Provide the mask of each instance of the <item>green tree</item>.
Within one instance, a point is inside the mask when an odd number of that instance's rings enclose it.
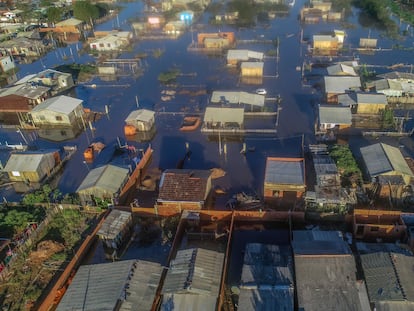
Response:
[[[47,21],[51,23],[55,23],[60,21],[62,17],[63,10],[61,8],[55,7],[51,6],[53,7],[48,7],[46,11]]]
[[[99,8],[87,1],[76,1],[74,5],[73,6],[73,11],[74,17],[81,20],[85,22],[89,22],[99,17]]]

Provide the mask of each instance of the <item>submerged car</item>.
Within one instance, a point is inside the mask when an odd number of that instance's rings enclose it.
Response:
[[[267,93],[266,89],[260,88],[261,89],[256,89],[255,93],[259,95],[266,95]]]

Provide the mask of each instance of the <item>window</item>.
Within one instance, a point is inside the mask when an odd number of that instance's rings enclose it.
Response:
[[[62,130],[61,132],[61,136],[67,136],[67,135],[66,131]]]
[[[62,116],[56,116],[55,119],[56,117],[56,121],[62,121],[63,120]]]
[[[19,177],[20,177],[20,172],[16,171],[12,171],[11,174],[12,172],[12,176]]]

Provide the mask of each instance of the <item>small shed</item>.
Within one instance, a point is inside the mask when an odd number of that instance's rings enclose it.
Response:
[[[358,75],[355,71],[354,67],[344,64],[340,63],[338,64],[332,65],[327,67],[327,71],[329,76],[358,76]]]
[[[126,125],[131,125],[135,127],[138,132],[150,131],[153,127],[155,123],[155,112],[150,110],[144,109],[138,109],[140,110],[135,110],[131,112],[125,120]]]
[[[263,61],[264,55],[263,53],[249,50],[235,49],[229,49],[227,53],[227,64],[232,66],[236,66],[239,62],[252,60]]]
[[[80,122],[81,124],[84,112],[83,105],[83,100],[63,95],[55,97],[49,98],[31,110],[30,114],[32,119],[35,126],[39,127],[46,126],[72,126]]]
[[[377,93],[381,93],[389,97],[399,97],[403,96],[403,87],[401,82],[389,79],[379,79],[381,80],[376,80],[367,84],[367,87],[377,92]]]
[[[369,38],[360,38],[359,43],[359,47],[365,49],[375,49],[377,46],[377,39]]]
[[[127,211],[123,211],[115,209],[114,208],[106,218],[101,227],[97,233],[97,235],[107,250],[110,250],[111,253],[120,249],[123,245],[129,238],[131,233],[133,221],[132,220],[132,213]]]
[[[313,38],[313,47],[314,53],[318,54],[318,51],[333,51],[337,50],[339,46],[339,42],[337,37],[333,35],[314,35]]]
[[[236,105],[246,105],[260,107],[260,108],[264,107],[265,101],[265,96],[253,93],[233,91],[213,91],[210,101],[210,103],[214,104]]]
[[[378,114],[386,108],[388,104],[386,95],[381,93],[366,93],[358,92],[356,93],[357,101],[357,109],[356,113],[359,114]]]
[[[211,177],[211,172],[207,170],[177,169],[167,169],[161,176],[159,186],[159,192],[156,207],[158,210],[162,209],[166,209],[180,212],[185,209],[202,209],[205,205],[212,188]]]
[[[271,201],[273,199],[294,199],[302,197],[306,190],[305,173],[305,163],[303,158],[286,158],[268,157],[266,161],[266,165],[264,183],[264,194],[265,200]]]
[[[15,153],[11,154],[9,159],[3,170],[7,173],[11,181],[34,182],[41,182],[45,177],[50,175],[57,164],[58,165],[60,162],[60,155],[58,151],[47,151],[45,152],[35,152]]]
[[[244,108],[229,108],[211,107],[207,107],[204,116],[204,123],[203,127],[207,128],[216,129],[236,128],[240,129],[243,128],[244,122]]]
[[[89,172],[76,191],[80,198],[83,205],[90,203],[95,203],[95,199],[102,199],[111,200],[116,199],[121,190],[128,180],[129,174],[129,169],[109,164],[90,170]]]
[[[340,130],[345,129],[351,127],[352,123],[352,116],[350,107],[335,105],[319,105],[319,129],[323,131],[331,129],[335,129]]]
[[[241,76],[244,77],[248,76],[249,77],[262,77],[263,75],[264,62],[242,62],[241,65]]]
[[[398,148],[382,143],[375,144],[360,148],[361,153],[363,161],[367,170],[368,177],[374,181],[374,178],[383,175],[401,175],[406,185],[410,184],[413,174],[401,152]]]

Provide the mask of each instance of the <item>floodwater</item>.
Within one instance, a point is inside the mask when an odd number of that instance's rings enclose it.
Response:
[[[230,194],[245,191],[262,193],[266,156],[301,156],[302,136],[305,143],[313,142],[314,122],[315,116],[314,107],[320,96],[314,89],[302,85],[300,66],[310,59],[306,54],[307,45],[300,43],[302,26],[304,37],[309,37],[320,32],[343,28],[340,23],[323,23],[311,25],[301,25],[298,19],[299,11],[306,1],[300,0],[290,10],[289,14],[250,29],[238,29],[231,26],[212,26],[207,24],[208,18],[207,12],[198,23],[203,23],[202,32],[234,31],[237,39],[280,39],[279,61],[274,58],[265,59],[264,71],[265,77],[261,85],[250,85],[241,83],[237,74],[226,67],[225,55],[209,55],[187,51],[187,47],[196,36],[198,31],[190,31],[177,39],[159,40],[138,40],[131,52],[124,53],[118,58],[133,58],[136,54],[147,53],[148,57],[143,60],[144,74],[139,78],[123,77],[108,83],[97,78],[87,84],[96,84],[96,89],[79,84],[72,95],[84,100],[84,106],[94,111],[104,112],[107,104],[110,113],[93,124],[95,131],[88,129],[72,140],[58,143],[45,140],[28,131],[23,132],[24,137],[39,148],[52,148],[65,145],[77,145],[78,151],[67,164],[58,185],[62,193],[74,192],[90,169],[97,165],[103,165],[102,160],[90,165],[83,162],[83,151],[91,142],[98,141],[113,146],[119,137],[122,144],[126,141],[123,131],[124,120],[131,111],[137,108],[136,96],[140,107],[162,112],[156,115],[156,134],[150,143],[155,152],[152,166],[162,170],[175,167],[184,156],[188,143],[192,152],[191,157],[185,161],[184,168],[198,169],[223,168],[228,174],[216,182]],[[232,139],[222,136],[222,146],[226,144],[227,154],[220,153],[219,142],[197,131],[184,133],[179,131],[183,116],[179,114],[167,114],[163,112],[180,112],[185,111],[189,114],[204,110],[208,102],[209,92],[216,90],[238,90],[251,91],[259,87],[267,89],[269,97],[281,96],[282,101],[276,136],[264,136],[253,135]],[[32,73],[64,63],[84,63],[93,62],[94,58],[88,54],[79,55],[80,42],[51,52],[45,57],[31,64],[20,65],[19,78]],[[354,9],[348,22],[355,24],[357,28],[347,29],[346,45],[356,48],[361,37],[379,38],[378,45],[385,49],[396,43],[406,47],[412,47],[413,37],[407,37],[403,42],[384,38],[376,28],[363,27],[358,24],[358,11]],[[177,67],[184,75],[177,79],[181,90],[207,90],[207,94],[198,96],[178,95],[169,102],[161,102],[161,91],[168,89],[157,81],[158,74]],[[412,51],[385,51],[370,55],[359,55],[361,63],[387,65],[398,63],[411,63]],[[143,9],[142,2],[121,3],[125,8],[118,16],[122,30],[132,30],[126,20],[140,15]],[[24,143],[22,135],[12,130],[1,129],[0,142]],[[262,52],[276,49],[271,44],[239,44],[238,49],[250,49]],[[96,26],[96,30],[109,30],[117,26],[114,20]],[[244,143],[255,151],[243,155],[239,153]],[[148,144],[133,141],[126,142],[140,149],[146,148]],[[3,189],[3,196],[13,197],[12,188]],[[160,57],[154,57],[153,52],[156,48],[164,51]],[[253,120],[252,122],[269,124],[275,120]],[[4,165],[7,155],[2,153],[0,157]]]

